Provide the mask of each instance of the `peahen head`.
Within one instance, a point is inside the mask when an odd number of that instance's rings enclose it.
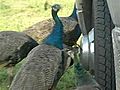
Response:
[[[44,43],[48,45],[51,45],[57,48],[62,49],[63,49],[63,25],[57,14],[61,7],[59,4],[54,4],[52,7],[52,15],[53,19],[55,22],[55,24],[52,31],[50,35],[45,38],[43,42]]]

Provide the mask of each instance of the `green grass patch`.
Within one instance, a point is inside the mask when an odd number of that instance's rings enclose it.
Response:
[[[73,66],[69,68],[62,77],[58,83],[56,90],[73,90],[75,87],[75,78],[74,67]]]
[[[22,31],[26,28],[38,22],[48,18],[51,18],[51,11],[50,7],[46,12],[44,9],[44,4],[46,0],[1,0],[0,3],[0,31],[11,30],[18,31]],[[70,15],[73,9],[74,1],[74,0],[47,0],[50,5],[52,5],[56,3],[57,3],[61,4],[62,8],[60,12],[59,11],[59,16],[66,16]],[[69,3],[67,2],[69,1]]]

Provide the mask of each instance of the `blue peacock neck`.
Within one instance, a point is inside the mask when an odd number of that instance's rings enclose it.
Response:
[[[57,15],[57,12],[52,9],[52,16],[55,22],[55,24],[53,28],[53,30],[49,36],[45,39],[44,43],[50,45],[51,45],[60,49],[63,49],[63,25],[61,21]]]
[[[57,12],[52,9],[52,15],[54,22],[55,20],[55,26],[56,24],[61,26],[62,28],[63,26],[63,25],[57,14]],[[62,30],[61,29],[61,31],[62,31]]]

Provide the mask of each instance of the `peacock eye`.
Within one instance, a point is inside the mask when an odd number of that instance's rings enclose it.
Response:
[[[57,11],[57,8],[55,7],[52,8],[54,9],[52,10]]]

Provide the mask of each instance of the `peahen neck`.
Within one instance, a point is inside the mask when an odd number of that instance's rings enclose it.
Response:
[[[52,15],[54,22],[55,20],[55,26],[54,24],[53,31],[51,33],[44,41],[45,44],[54,46],[55,47],[61,49],[63,49],[63,25],[57,14],[57,11],[56,13],[53,9],[52,11]]]
[[[77,11],[76,6],[74,3],[74,8],[72,14],[68,17],[71,17],[75,19],[77,21],[78,21],[77,16],[76,9]]]

